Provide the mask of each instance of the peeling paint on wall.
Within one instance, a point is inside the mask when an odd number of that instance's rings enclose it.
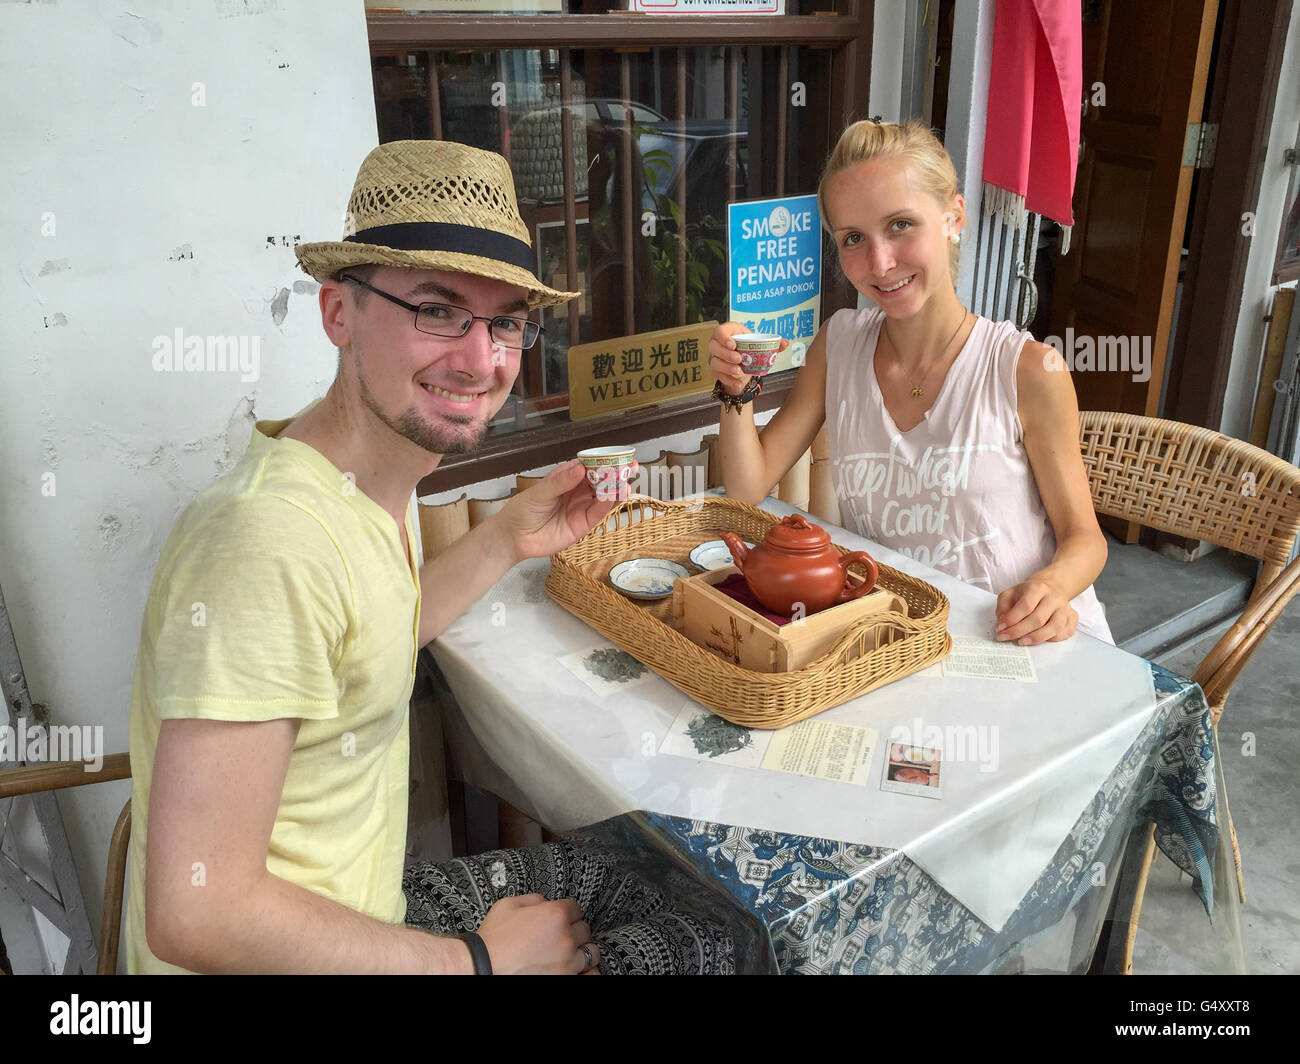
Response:
[[[254,409],[254,397],[244,395],[236,405],[220,438],[221,445],[215,460],[219,476],[234,467],[247,450],[257,418]]]
[[[49,260],[44,263],[39,272],[38,276],[44,276],[52,273],[70,271],[72,268],[69,259],[60,259],[56,260]]]
[[[273,323],[278,326],[282,324],[287,315],[288,303],[290,292],[289,288],[280,288],[277,295],[270,302],[271,312]]]
[[[214,0],[215,11],[219,18],[231,18],[255,14],[261,14],[279,9],[279,0]]]
[[[140,510],[128,500],[120,497],[104,500],[105,509],[100,511],[98,520],[93,527],[94,538],[90,541],[92,546],[100,548],[105,552],[116,552],[129,547],[139,540],[144,529],[144,523]],[[85,549],[86,543],[79,535],[77,540]],[[113,603],[105,603],[111,607]]]
[[[160,443],[97,423],[88,426],[88,432],[111,462],[134,472],[153,470],[188,503],[196,492],[207,486],[205,481],[195,482],[196,468],[189,456],[203,454],[211,456],[217,478],[230,470],[245,453],[256,421],[253,396],[246,395],[237,402],[224,428],[218,432],[180,442]],[[44,452],[48,464],[58,463],[52,443],[47,443]],[[44,438],[48,441],[54,439],[51,433]]]
[[[117,546],[122,534],[123,526],[120,518],[112,514],[107,514],[101,517],[98,528],[101,540],[106,548],[111,549]]]
[[[135,47],[149,43],[156,43],[162,39],[163,33],[161,26],[131,12],[127,11],[114,20],[112,26],[113,34]]]
[[[44,326],[47,328],[67,325],[67,317],[61,312],[57,312],[52,315],[44,316]]]
[[[51,469],[57,468],[59,463],[59,453],[56,446],[59,436],[56,430],[55,419],[51,409],[43,404],[41,412],[41,446],[42,458],[47,467]],[[43,381],[44,386],[42,391],[48,394],[49,388],[48,378]]]
[[[314,294],[321,288],[320,284],[314,281],[308,280],[299,280],[294,282],[292,291],[296,294]]]

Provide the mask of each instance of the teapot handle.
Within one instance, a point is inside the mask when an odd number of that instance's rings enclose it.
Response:
[[[738,535],[729,531],[723,531],[720,538],[725,542],[732,557],[733,562],[743,575],[745,561],[748,553],[748,549]]]
[[[874,589],[878,580],[879,572],[877,564],[866,552],[858,551],[841,556],[839,563],[847,585],[848,570],[849,564],[860,563],[868,568],[868,578],[864,583],[854,588],[844,586],[835,600],[837,604],[861,597]]]

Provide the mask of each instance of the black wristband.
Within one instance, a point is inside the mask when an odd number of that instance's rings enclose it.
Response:
[[[738,395],[732,395],[724,390],[721,380],[716,381],[712,394],[723,406],[735,410],[739,415],[741,407],[753,401],[762,390],[762,378],[757,376],[752,378],[746,389]]]
[[[492,975],[493,973],[489,954],[483,941],[479,935],[471,932],[456,936],[468,946],[473,962],[475,975]]]

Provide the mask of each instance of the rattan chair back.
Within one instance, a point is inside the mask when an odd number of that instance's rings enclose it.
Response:
[[[1161,419],[1110,412],[1085,411],[1080,414],[1080,443],[1096,511],[1173,534],[1189,536],[1253,556],[1265,562],[1258,581],[1260,587],[1278,574],[1288,561],[1300,524],[1300,469],[1260,448],[1207,429]]]

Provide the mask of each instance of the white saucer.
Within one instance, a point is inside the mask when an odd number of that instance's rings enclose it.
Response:
[[[660,599],[672,594],[674,580],[690,576],[689,572],[682,566],[670,560],[657,558],[638,558],[626,561],[614,566],[609,575],[610,582],[614,588],[627,597],[645,600]]]
[[[723,540],[719,539],[702,543],[691,551],[689,557],[691,562],[702,570],[711,571],[723,568],[732,565],[733,561],[729,549]],[[745,546],[752,549],[754,545],[746,541]]]

